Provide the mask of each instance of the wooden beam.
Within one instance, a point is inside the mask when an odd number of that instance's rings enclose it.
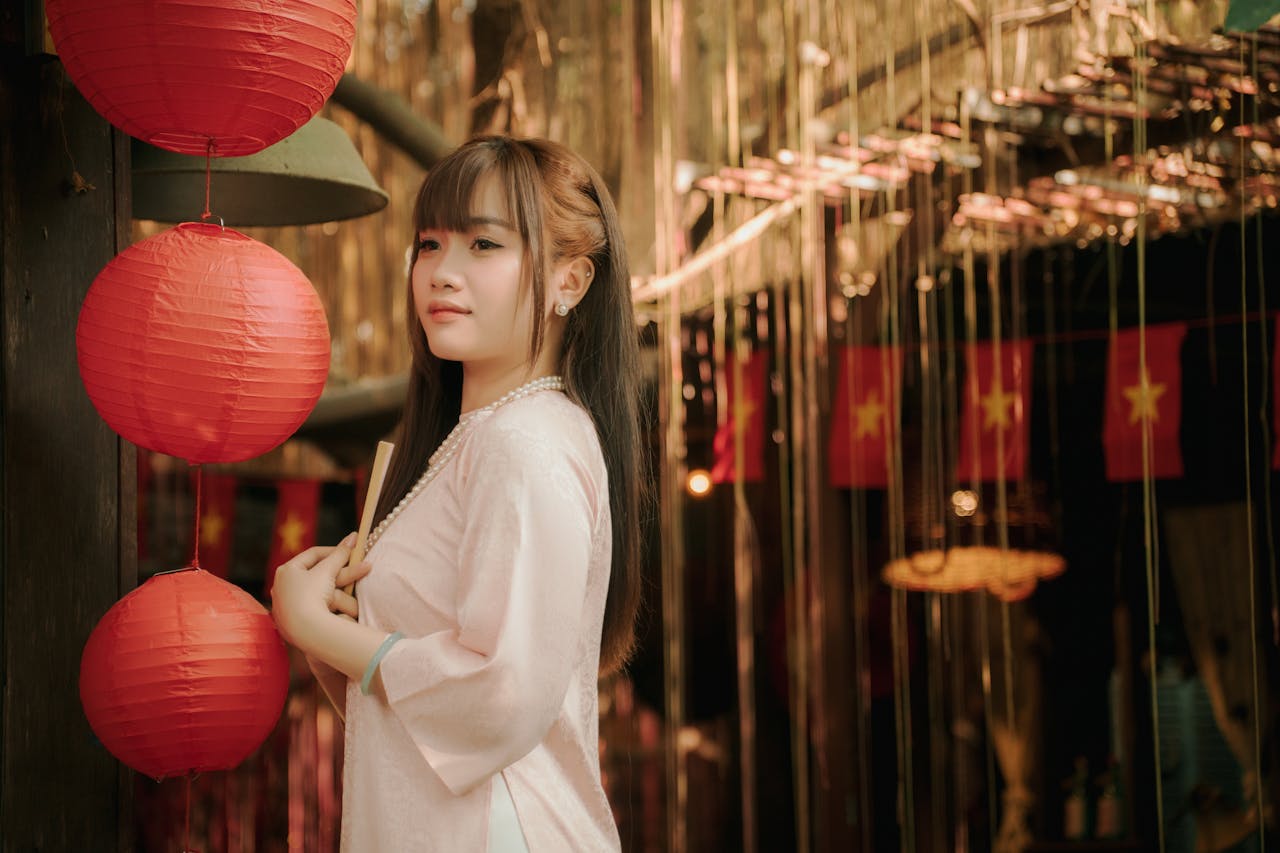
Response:
[[[133,450],[107,427],[90,404],[79,379],[74,338],[80,304],[96,273],[129,241],[129,139],[98,116],[68,82],[59,62],[47,55],[31,54],[5,35],[0,88],[0,296],[4,343],[0,366],[0,658],[2,742],[0,746],[0,817],[4,850],[132,850],[132,774],[96,741],[81,710],[77,685],[82,646],[99,618],[136,583],[136,484]]]

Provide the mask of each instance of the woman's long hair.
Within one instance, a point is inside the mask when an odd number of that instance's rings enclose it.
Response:
[[[585,256],[594,264],[595,276],[582,299],[566,319],[560,370],[566,384],[566,393],[591,415],[607,466],[612,530],[612,561],[601,645],[601,672],[608,673],[625,664],[634,644],[634,623],[640,600],[640,506],[647,492],[639,408],[641,398],[638,333],[632,310],[628,261],[614,204],[600,176],[583,159],[557,142],[490,136],[472,140],[435,165],[423,182],[415,207],[414,236],[426,229],[465,231],[477,186],[484,175],[495,174],[503,186],[510,212],[525,244],[524,268],[534,307],[544,305],[546,283],[555,262]],[[403,498],[427,466],[427,460],[459,420],[462,383],[461,364],[433,356],[416,311],[410,284],[406,314],[412,357],[409,385],[397,446],[376,511],[380,520]],[[534,310],[530,365],[542,348],[545,335],[543,312]]]

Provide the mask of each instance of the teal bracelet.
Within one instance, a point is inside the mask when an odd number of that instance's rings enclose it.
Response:
[[[369,695],[371,681],[382,659],[395,643],[404,637],[398,630],[388,635],[373,655],[367,666],[360,685],[362,694]]]

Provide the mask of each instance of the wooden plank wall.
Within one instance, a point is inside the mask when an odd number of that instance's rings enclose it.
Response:
[[[22,13],[9,8],[0,24],[0,307],[4,339],[0,373],[0,661],[2,740],[0,744],[0,850],[132,850],[132,775],[96,741],[83,714],[78,693],[79,660],[84,643],[100,616],[136,583],[136,483],[133,450],[105,425],[91,406],[77,373],[74,334],[80,305],[94,276],[129,240],[128,140],[99,117],[70,85],[57,59],[24,49]],[[86,184],[74,189],[76,172]]]

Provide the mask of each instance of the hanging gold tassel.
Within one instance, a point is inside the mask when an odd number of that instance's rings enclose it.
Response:
[[[681,291],[677,288],[667,294],[659,311],[659,418],[663,428],[663,451],[660,465],[661,553],[665,718],[664,742],[666,759],[668,841],[670,853],[683,853],[689,848],[687,819],[688,781],[686,754],[679,743],[684,724],[685,673],[684,668],[684,506],[683,475],[686,466],[681,338]],[[678,226],[674,193],[674,137],[671,68],[672,52],[680,49],[671,24],[677,0],[650,0],[654,78],[654,172],[656,272],[669,273],[677,264],[674,240]]]

